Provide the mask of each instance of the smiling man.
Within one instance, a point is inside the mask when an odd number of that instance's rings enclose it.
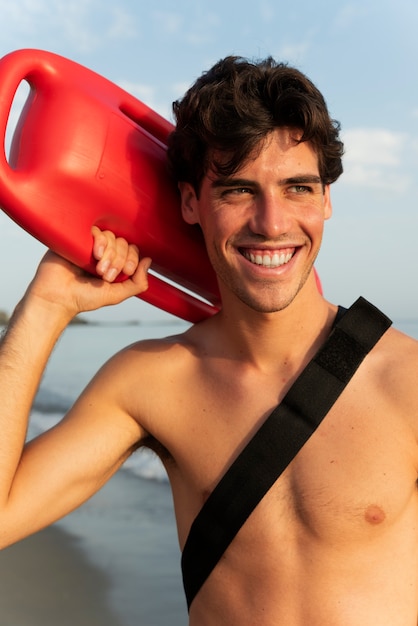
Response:
[[[222,311],[178,336],[135,344],[118,354],[102,368],[60,424],[25,447],[26,424],[33,398],[52,348],[69,321],[80,312],[115,303],[146,289],[149,259],[140,259],[135,247],[107,232],[93,231],[97,269],[102,278],[90,278],[49,251],[15,313],[1,345],[0,374],[2,447],[0,457],[0,541],[5,546],[57,520],[91,496],[139,445],[156,449],[166,468],[172,489],[191,626],[416,626],[418,611],[418,526],[417,467],[418,401],[416,390],[418,343],[392,328],[388,319],[362,298],[347,311],[325,300],[317,288],[313,266],[320,248],[325,220],[331,216],[330,186],[342,172],[338,124],[330,118],[322,95],[302,73],[269,59],[256,63],[229,56],[203,75],[174,107],[178,122],[169,144],[169,159],[180,188],[184,220],[201,227],[210,258],[219,280]],[[131,278],[122,283],[112,282],[121,270]]]
[[[200,224],[204,233],[208,254],[220,281],[223,303],[228,296],[222,292],[224,286],[244,303],[259,311],[272,312],[281,310],[289,305],[313,271],[312,267],[319,250],[324,222],[331,214],[329,186],[322,183],[318,168],[318,160],[314,150],[307,142],[300,142],[300,132],[296,129],[281,127],[270,132],[257,147],[258,156],[250,158],[239,170],[239,176],[224,177],[210,171],[203,180],[198,194],[191,183],[180,184],[183,201],[183,215],[187,222]],[[265,305],[261,300],[267,298]]]

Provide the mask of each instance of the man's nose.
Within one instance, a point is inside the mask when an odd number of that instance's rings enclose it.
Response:
[[[288,204],[278,189],[261,195],[257,199],[253,206],[253,212],[250,221],[250,228],[256,234],[261,235],[267,239],[274,239],[291,230],[291,213]]]

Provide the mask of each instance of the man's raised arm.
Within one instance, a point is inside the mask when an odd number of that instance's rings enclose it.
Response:
[[[57,340],[70,321],[79,313],[118,303],[145,290],[147,286],[147,273],[150,259],[139,260],[137,248],[95,228],[94,233],[94,256],[98,260],[97,271],[102,278],[88,276],[76,267],[49,251],[42,260],[35,277],[13,315],[0,343],[0,547],[7,545],[55,519],[61,512],[52,510],[42,517],[42,522],[37,521],[37,516],[42,507],[51,505],[46,492],[48,477],[56,456],[58,474],[62,469],[62,490],[73,480],[80,480],[80,463],[87,463],[89,459],[78,459],[78,467],[74,467],[74,479],[70,476],[68,463],[60,468],[60,450],[54,451],[54,446],[60,445],[59,427],[56,434],[45,436],[40,443],[28,445],[35,450],[26,454],[25,443],[28,420],[34,398],[49,357]],[[80,434],[80,444],[88,435],[87,420],[85,415]],[[112,282],[122,270],[128,276],[127,280],[117,283]],[[74,497],[82,500],[89,496],[80,489]],[[70,449],[76,438],[75,434],[67,441]],[[103,466],[94,471],[106,471],[105,463],[112,463],[104,459]],[[65,436],[69,437],[67,425]]]

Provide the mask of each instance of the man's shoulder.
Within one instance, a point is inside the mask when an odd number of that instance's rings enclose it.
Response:
[[[383,398],[399,407],[406,403],[411,409],[413,403],[418,412],[418,395],[417,391],[418,379],[418,340],[402,331],[395,324],[387,323],[381,320],[385,317],[384,312],[379,320],[380,310],[362,298],[366,312],[369,308],[372,312],[370,318],[365,314],[353,320],[366,326],[371,321],[381,326],[382,333],[378,340],[366,359],[366,367],[362,369],[363,374],[361,381],[372,394],[375,390]],[[373,310],[378,312],[377,316]]]
[[[394,359],[399,358],[401,362],[406,363],[410,360],[418,359],[418,340],[414,337],[401,330],[395,324],[389,328],[384,337],[385,341],[385,346],[392,355]]]
[[[401,413],[407,414],[407,418],[412,420],[418,436],[418,341],[395,327],[391,327],[384,335],[371,355],[369,375],[375,382],[379,394]]]
[[[111,368],[117,376],[137,379],[138,383],[151,380],[154,376],[158,378],[189,367],[191,363],[196,360],[198,349],[190,334],[186,331],[175,335],[166,336],[139,340],[127,346],[112,356],[105,368]]]

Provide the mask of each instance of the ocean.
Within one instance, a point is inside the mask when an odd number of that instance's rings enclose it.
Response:
[[[109,578],[109,588],[107,593],[108,613],[115,615],[114,626],[184,626],[187,622],[187,613],[181,579],[180,556],[170,489],[164,468],[157,457],[149,450],[139,450],[129,459],[118,473],[89,501],[55,525],[75,538],[92,565],[105,572]],[[167,336],[181,332],[189,326],[184,322],[175,320],[167,323],[131,324],[100,324],[72,325],[67,328],[53,352],[35,400],[29,426],[28,437],[32,438],[57,423],[102,364],[117,351],[133,342],[143,339]]]
[[[110,581],[105,600],[107,615],[116,616],[108,621],[113,626],[184,626],[187,622],[187,613],[182,587],[180,568],[180,557],[170,490],[163,466],[153,453],[142,449],[134,454],[104,488],[85,504],[55,525],[76,539],[91,565],[106,573]],[[118,350],[138,340],[177,334],[188,327],[183,321],[165,323],[72,325],[66,330],[52,354],[33,407],[29,429],[29,439],[53,426],[63,415],[101,365]],[[401,330],[418,339],[418,320],[398,320],[393,323]],[[51,623],[44,621],[44,626],[56,626]]]

